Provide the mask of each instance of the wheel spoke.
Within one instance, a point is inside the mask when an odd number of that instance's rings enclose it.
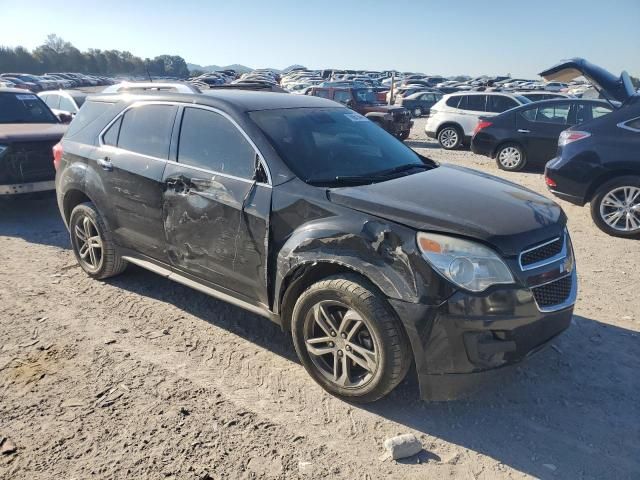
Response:
[[[93,236],[88,239],[88,241],[89,245],[93,248],[102,249],[102,241],[100,237],[98,236]]]
[[[339,385],[344,386],[351,384],[351,369],[350,364],[346,355],[337,356],[339,367],[340,373],[339,377],[336,377],[336,381]]]
[[[78,239],[84,242],[85,242],[87,238],[83,230],[84,229],[81,229],[79,225],[76,225],[74,229],[75,234]]]
[[[373,351],[364,348],[359,345],[350,342],[348,345],[351,347],[351,351],[349,351],[349,356],[361,366],[366,370],[373,374],[377,366],[377,354]]]
[[[335,344],[334,346],[330,346],[332,339],[331,337],[320,337],[318,338],[308,339],[306,342],[306,347],[308,352],[316,356],[326,355],[326,354],[334,352],[336,349]]]
[[[336,328],[330,316],[322,305],[323,304],[318,304],[314,306],[314,320],[326,334],[327,336],[331,336],[332,332],[336,332]]]
[[[80,255],[82,259],[86,259],[87,256],[90,250],[89,244],[85,243],[80,247],[79,251],[79,255]]]
[[[83,226],[85,237],[88,238],[92,236],[91,230],[91,226],[92,227],[90,218],[86,216],[83,219]]]
[[[361,320],[356,320],[348,331],[347,333],[346,340],[347,342],[351,342],[351,341],[353,337],[364,324]]]
[[[95,250],[93,247],[89,246],[89,253],[91,266],[95,268],[98,264],[98,261],[96,255]]]
[[[613,226],[619,221],[623,214],[624,213],[620,211],[616,211],[608,213],[603,216],[605,222],[612,226]]]

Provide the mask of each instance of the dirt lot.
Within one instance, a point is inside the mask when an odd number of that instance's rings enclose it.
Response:
[[[0,479],[172,478],[181,479],[304,478],[412,479],[439,478],[486,479],[539,477],[565,479],[640,478],[640,308],[637,294],[640,281],[639,242],[606,237],[593,226],[587,210],[562,203],[569,217],[581,281],[573,326],[550,347],[468,400],[441,404],[418,401],[416,380],[409,378],[385,400],[365,407],[351,405],[330,397],[314,384],[297,361],[290,338],[267,321],[135,267],[107,282],[92,281],[77,267],[52,196],[37,200],[0,202],[0,435],[15,443],[17,452],[0,455]],[[546,194],[540,173],[504,174],[490,160],[464,151],[447,153],[423,138],[423,120],[418,121],[409,145],[437,160],[465,165],[505,177]],[[379,460],[385,437],[414,431],[426,449],[419,456],[400,463]]]

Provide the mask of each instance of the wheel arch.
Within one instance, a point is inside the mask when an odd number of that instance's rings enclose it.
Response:
[[[76,206],[82,203],[90,202],[93,203],[93,201],[84,191],[77,188],[73,188],[65,192],[63,199],[63,207],[64,219],[68,225],[71,215],[71,213]]]
[[[591,202],[599,189],[605,184],[620,177],[631,176],[635,176],[640,177],[640,171],[629,168],[607,172],[600,176],[596,178],[596,180],[592,182],[587,191],[585,195],[584,202]]]
[[[443,129],[447,127],[452,127],[456,128],[461,135],[464,136],[464,130],[460,124],[456,122],[452,121],[446,121],[439,125],[436,131],[436,136],[438,136]]]

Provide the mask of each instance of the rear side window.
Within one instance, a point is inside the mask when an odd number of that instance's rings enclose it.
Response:
[[[168,158],[171,135],[175,118],[177,107],[170,105],[145,105],[128,110],[123,117],[117,147],[133,152],[162,159]]]
[[[256,153],[253,147],[235,125],[222,115],[211,111],[195,108],[185,108],[181,125],[178,150],[178,162],[188,165],[231,175],[242,178],[251,179],[254,175],[255,157]]]
[[[60,101],[60,96],[56,94],[50,94],[45,97],[45,102],[50,108],[54,109],[58,109]]]
[[[635,119],[634,119],[627,122],[623,125],[629,129],[636,130],[634,131],[640,132],[640,117]]]
[[[446,105],[453,108],[458,108],[459,103],[461,98],[463,98],[460,96],[451,96],[453,97],[449,97],[446,101]]]
[[[564,124],[568,124],[568,119],[570,108],[570,104],[561,104],[552,106],[545,107],[541,107],[537,109],[537,113],[534,121],[545,123]]]
[[[122,121],[122,117],[119,117],[117,121],[112,124],[103,136],[103,144],[111,146],[117,146],[118,142],[118,138]]]
[[[611,108],[604,106],[593,106],[592,113],[592,117],[595,119],[607,114],[611,112],[612,110]]]
[[[316,90],[314,93],[314,95],[322,98],[330,99],[330,91],[326,90]]]
[[[112,103],[86,101],[71,123],[67,132],[66,137],[73,137],[90,125],[107,112],[113,105]],[[95,136],[91,141],[95,141]],[[104,124],[100,127],[103,128]]]
[[[500,113],[515,107],[519,104],[513,99],[509,97],[501,95],[492,95],[488,96],[487,107],[487,111],[491,112]]]

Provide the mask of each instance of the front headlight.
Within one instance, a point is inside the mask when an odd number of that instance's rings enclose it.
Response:
[[[417,244],[425,259],[442,275],[456,285],[470,291],[480,292],[495,284],[509,284],[514,283],[513,277],[509,269],[499,256],[491,249],[479,243],[439,234],[419,232],[417,236]]]

